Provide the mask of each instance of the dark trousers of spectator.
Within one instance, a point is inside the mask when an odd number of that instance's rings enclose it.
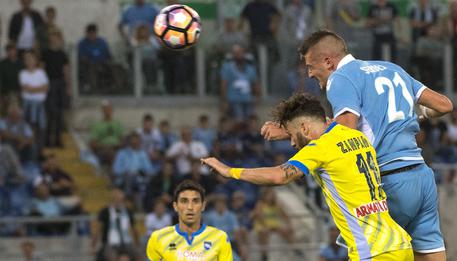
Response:
[[[373,45],[372,56],[374,60],[383,60],[383,45],[386,44],[389,46],[390,50],[390,57],[392,62],[395,62],[396,58],[397,51],[396,46],[396,42],[395,38],[393,34],[379,35],[375,34],[373,38]]]
[[[164,50],[160,55],[162,62],[162,66],[164,73],[164,82],[167,94],[187,94],[195,92],[191,86],[194,86],[195,74],[195,62],[194,55],[191,50],[187,50],[180,52],[172,51],[168,50]]]
[[[51,147],[56,146],[62,146],[61,133],[62,135],[64,108],[64,104],[66,96],[66,87],[64,79],[51,79],[50,83],[50,87],[47,98],[46,103],[47,120],[46,141],[46,145]]]
[[[254,110],[254,106],[252,102],[237,102],[231,101],[233,102],[229,102],[229,106],[231,117],[232,117],[238,121],[242,122],[240,121],[246,120],[253,114]]]
[[[128,85],[126,72],[121,67],[110,62],[104,62],[96,63],[88,61],[81,61],[79,65],[79,77],[81,86],[83,86],[82,92],[86,93],[97,94],[107,94],[105,93],[111,94],[115,91],[119,92]]]
[[[145,193],[147,185],[149,182],[148,177],[141,171],[137,173],[126,173],[114,178],[114,182],[115,186],[119,188],[124,192],[128,199],[130,199],[133,203],[135,208],[141,210],[144,208],[142,199],[145,197]]]
[[[158,63],[157,59],[145,58],[143,58],[142,63],[142,71],[144,76],[145,82],[145,86],[146,88],[152,90],[150,91],[154,93],[158,93],[161,91],[153,88],[155,87],[153,86],[157,86],[157,75]]]
[[[258,49],[260,45],[264,45],[267,49],[268,59],[268,63],[271,64],[276,64],[280,59],[280,55],[278,43],[277,41],[273,35],[255,35],[257,36],[252,36],[251,41],[251,47],[254,51],[254,55],[258,58]]]
[[[267,66],[268,82],[270,87],[268,91],[271,91],[271,85],[273,78],[275,65],[280,61],[280,57],[279,46],[277,41],[273,35],[259,35],[255,36],[252,36],[251,41],[251,48],[257,61],[259,61],[259,46],[264,45],[267,50]],[[260,64],[257,65],[260,66]]]

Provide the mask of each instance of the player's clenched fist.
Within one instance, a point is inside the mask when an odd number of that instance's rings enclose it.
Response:
[[[211,168],[213,169],[221,175],[227,178],[233,177],[232,176],[230,173],[230,167],[221,162],[217,159],[213,157],[208,157],[210,158],[205,158],[201,159],[201,161],[202,163],[207,165]]]

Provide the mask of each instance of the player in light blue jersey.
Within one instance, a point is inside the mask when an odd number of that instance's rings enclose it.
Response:
[[[400,66],[389,62],[379,61],[364,61],[355,59],[347,50],[347,46],[342,38],[330,31],[317,31],[308,37],[300,49],[300,55],[306,62],[309,76],[317,79],[321,87],[327,91],[327,97],[332,107],[335,121],[352,128],[361,130],[370,140],[377,152],[377,158],[381,171],[383,187],[386,193],[391,216],[411,235],[413,248],[415,252],[415,260],[446,260],[443,238],[440,230],[438,208],[438,197],[433,172],[425,163],[421,155],[421,150],[416,143],[415,136],[419,129],[414,105],[419,103],[424,117],[439,117],[453,110],[452,102],[445,96],[431,90],[405,72]],[[282,139],[288,136],[274,122],[267,122],[262,128],[262,133],[266,139]]]

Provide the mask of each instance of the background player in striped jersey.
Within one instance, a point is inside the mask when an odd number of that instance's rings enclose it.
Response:
[[[322,189],[331,214],[347,245],[350,260],[390,260],[394,261],[413,260],[413,253],[410,242],[410,236],[389,216],[386,196],[380,185],[380,174],[376,159],[376,152],[362,132],[334,123],[327,123],[324,110],[317,100],[303,94],[297,94],[278,105],[276,111],[276,119],[287,131],[290,137],[291,145],[300,150],[289,161],[282,165],[274,167],[242,169],[229,167],[215,158],[207,158],[201,160],[223,176],[239,179],[261,185],[276,185],[288,183],[305,175],[311,174]]]
[[[206,205],[204,188],[196,182],[189,180],[183,180],[176,188],[174,193],[173,202],[174,210],[178,213],[179,223],[174,226],[170,226],[156,231],[152,233],[148,242],[146,252],[150,261],[183,261],[187,260],[202,261],[212,260],[225,261],[232,261],[232,251],[229,239],[225,232],[201,223],[201,217]]]

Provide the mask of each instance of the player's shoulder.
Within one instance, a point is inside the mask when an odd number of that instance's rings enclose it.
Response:
[[[364,134],[360,131],[356,129],[351,128],[342,124],[336,124],[334,127],[334,134],[336,134],[346,136],[356,135],[361,134],[363,135]]]
[[[152,231],[151,238],[154,237],[160,237],[162,235],[167,234],[171,232],[174,232],[175,230],[175,226],[169,226],[165,227],[161,229],[157,230],[153,232]]]
[[[217,237],[228,238],[228,236],[226,232],[217,228],[210,226],[206,226],[206,228],[204,232],[209,234],[217,236]]]

